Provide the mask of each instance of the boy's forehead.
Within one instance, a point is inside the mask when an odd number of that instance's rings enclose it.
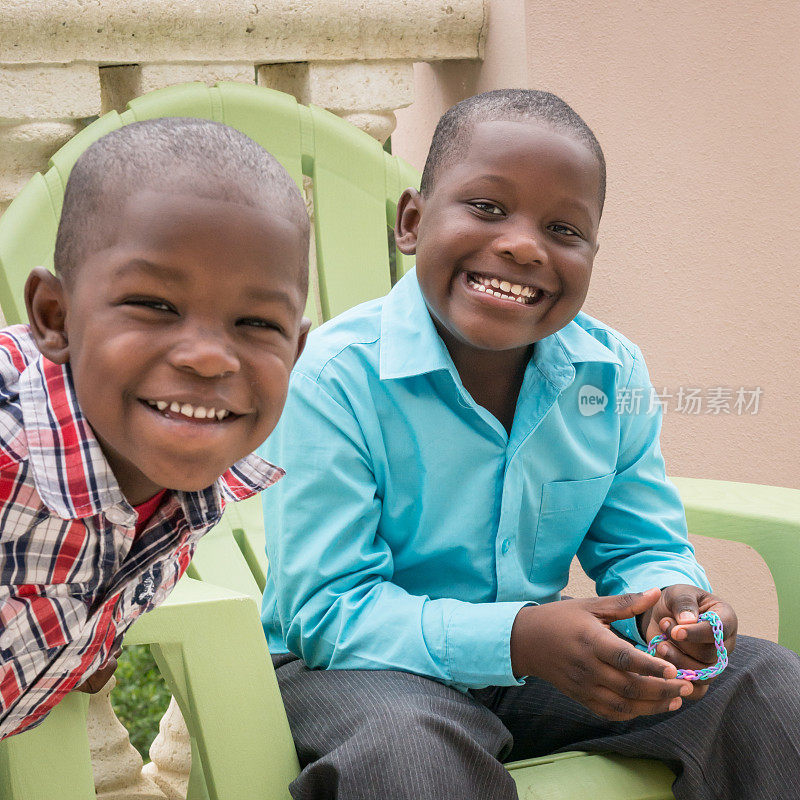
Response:
[[[501,119],[497,120],[477,121],[470,126],[462,148],[443,166],[443,172],[454,169],[466,160],[473,167],[484,164],[488,167],[523,163],[529,159],[540,159],[544,156],[569,164],[573,163],[581,169],[590,166],[599,173],[599,164],[591,150],[574,136],[558,130],[537,120]]]
[[[469,135],[458,152],[454,152],[440,165],[434,182],[433,193],[439,188],[479,180],[520,180],[527,168],[546,166],[570,190],[601,202],[601,170],[598,160],[590,148],[576,137],[539,121],[502,119],[476,122],[470,128]]]
[[[238,200],[187,193],[185,187],[169,188],[144,187],[125,196],[120,195],[104,204],[103,222],[106,232],[89,251],[78,269],[78,274],[107,266],[112,262],[119,268],[128,262],[170,265],[180,265],[186,276],[198,257],[203,259],[206,252],[225,252],[231,260],[243,259],[250,263],[273,264],[275,252],[282,254],[284,267],[281,271],[285,276],[294,264],[298,265],[298,285],[302,285],[307,250],[303,229],[278,203],[272,206],[247,204]]]

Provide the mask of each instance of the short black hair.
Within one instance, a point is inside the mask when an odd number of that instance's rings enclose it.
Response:
[[[466,99],[449,108],[440,119],[435,130],[421,179],[421,194],[428,195],[433,189],[437,173],[445,163],[464,153],[469,144],[473,127],[477,122],[506,120],[517,121],[531,120],[542,124],[556,131],[573,137],[587,146],[596,158],[600,171],[600,203],[601,211],[605,199],[606,181],[606,165],[602,150],[594,134],[582,118],[564,100],[549,92],[538,90],[514,89],[502,89],[484,92]]]
[[[189,191],[196,195],[226,200],[269,210],[279,208],[305,232],[305,252],[308,250],[309,220],[304,201],[297,186],[282,165],[262,147],[243,133],[222,123],[201,119],[173,117],[151,119],[128,124],[98,139],[77,159],[67,182],[54,253],[54,266],[57,274],[67,281],[88,254],[101,248],[111,235],[114,221],[128,196],[139,189],[167,187]],[[306,291],[308,278],[307,262],[304,255],[300,279]]]

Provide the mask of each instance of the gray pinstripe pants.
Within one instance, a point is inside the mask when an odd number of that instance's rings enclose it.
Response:
[[[493,687],[464,694],[430,679],[398,671],[310,670],[291,654],[272,657],[303,771],[289,788],[295,800],[517,800],[515,785],[500,762],[545,755],[561,749],[599,751],[662,759],[678,774],[672,790],[678,800],[800,800],[800,658],[790,651],[766,641],[740,636],[729,666],[699,702],[687,703],[677,712],[617,723],[604,720],[543,681],[532,679],[520,687]]]

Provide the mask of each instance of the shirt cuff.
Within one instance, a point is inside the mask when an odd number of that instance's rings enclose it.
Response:
[[[647,644],[639,633],[638,626],[635,618],[615,621],[611,623],[614,628],[626,638],[634,643],[641,648],[646,649]]]
[[[452,613],[447,628],[446,641],[448,666],[453,682],[469,688],[482,688],[486,686],[500,686],[523,685],[524,679],[514,677],[511,663],[510,644],[511,630],[515,619],[520,609],[531,604],[527,602],[474,603],[459,603]]]

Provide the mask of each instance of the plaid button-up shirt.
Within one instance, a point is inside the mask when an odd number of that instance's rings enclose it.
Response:
[[[116,640],[139,616],[162,602],[188,566],[198,539],[219,521],[226,501],[248,498],[276,481],[284,472],[255,455],[240,460],[204,492],[168,492],[142,531],[135,535],[136,513],[124,498],[99,445],[77,403],[69,367],[52,364],[37,352],[27,326],[19,325],[0,331],[0,739],[38,724],[63,696],[105,664]]]

